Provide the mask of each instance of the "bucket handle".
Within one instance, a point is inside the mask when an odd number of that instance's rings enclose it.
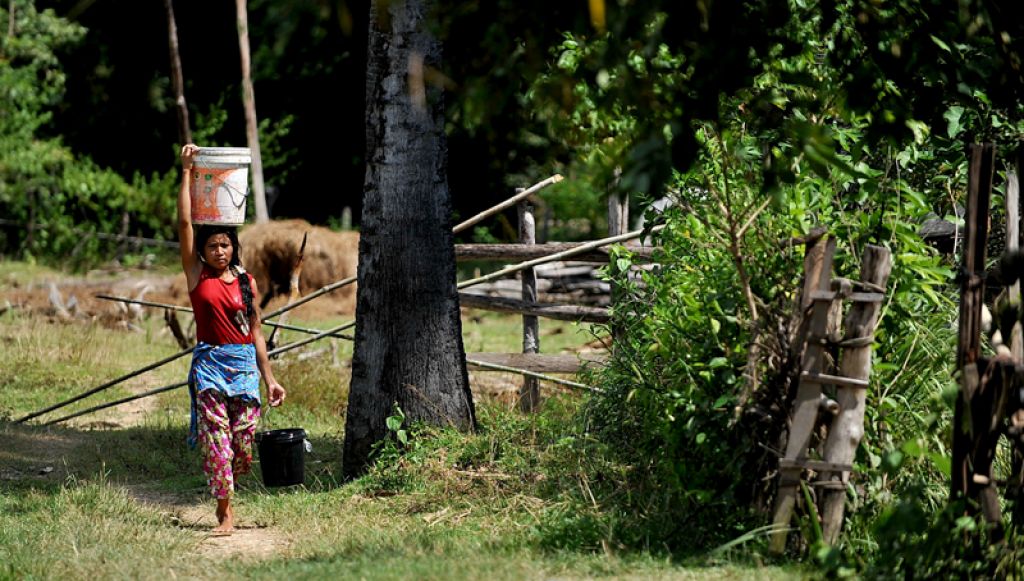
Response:
[[[242,191],[234,187],[225,180],[221,185],[228,193],[230,199],[235,208],[239,209],[245,204],[245,200],[247,195],[247,191]],[[236,192],[241,194],[240,202],[236,201],[235,196]]]
[[[273,409],[269,404],[265,406],[260,406],[266,409],[261,409],[261,413],[259,421],[263,426],[264,428],[269,429],[269,419],[270,411]],[[313,453],[313,447],[311,441],[307,438],[303,438],[303,448],[306,453]]]

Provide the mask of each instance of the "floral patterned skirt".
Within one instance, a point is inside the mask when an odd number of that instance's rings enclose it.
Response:
[[[247,398],[227,396],[216,389],[208,389],[198,393],[196,402],[199,428],[199,441],[204,457],[203,466],[212,495],[218,499],[230,498],[234,491],[235,477],[250,472],[252,460],[252,445],[260,413],[260,403]]]

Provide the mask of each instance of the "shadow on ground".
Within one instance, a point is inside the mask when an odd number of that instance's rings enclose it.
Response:
[[[118,429],[85,429],[56,426],[38,426],[0,420],[0,490],[31,488],[43,490],[58,487],[70,478],[91,479],[101,475],[107,480],[125,485],[141,485],[168,500],[172,496],[191,496],[205,493],[205,477],[201,470],[201,451],[188,448],[186,441],[187,427],[179,425],[144,425]],[[314,451],[306,456],[305,485],[309,491],[329,491],[341,485],[340,473],[342,436],[310,434]],[[254,451],[254,473],[240,480],[239,489],[249,492],[275,494],[284,489],[266,488],[262,484],[258,451]]]

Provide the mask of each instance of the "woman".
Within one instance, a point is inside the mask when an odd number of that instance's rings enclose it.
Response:
[[[248,472],[251,466],[253,437],[260,414],[259,377],[263,376],[268,388],[269,404],[274,407],[282,403],[287,393],[273,376],[256,306],[258,290],[252,277],[242,269],[239,258],[240,250],[236,231],[234,227],[202,225],[194,234],[191,219],[190,185],[193,180],[192,166],[199,147],[188,143],[181,150],[183,176],[178,198],[179,234],[181,259],[196,320],[197,342],[189,375],[189,385],[192,402],[192,417],[189,440],[190,446],[200,443],[204,454],[204,466],[211,492],[217,501],[215,534],[230,534],[233,530],[233,513],[231,505],[235,476]]]

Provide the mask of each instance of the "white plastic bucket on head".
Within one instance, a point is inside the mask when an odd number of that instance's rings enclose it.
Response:
[[[195,156],[191,177],[190,192],[192,212],[192,220],[194,224],[242,225],[245,220],[246,199],[248,191],[248,174],[251,157],[250,148],[214,147],[201,147]]]

